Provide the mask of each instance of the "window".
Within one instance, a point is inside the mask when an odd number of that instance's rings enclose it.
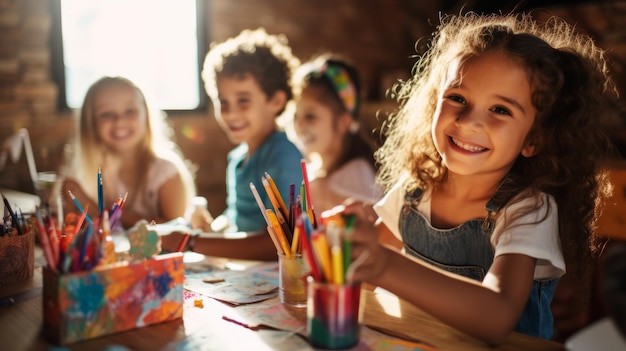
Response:
[[[192,110],[200,108],[206,99],[199,79],[204,50],[202,0],[56,0],[52,2],[56,25],[53,29],[53,56],[63,58],[57,62],[53,62],[55,78],[59,84],[61,107],[79,108],[90,85],[104,75],[119,75],[127,77],[138,84],[156,107],[166,110]]]

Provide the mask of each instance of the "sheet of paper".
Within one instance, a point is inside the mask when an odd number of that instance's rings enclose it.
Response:
[[[262,301],[276,296],[278,289],[278,268],[276,263],[264,265],[259,268],[255,267],[244,271],[237,271],[225,269],[215,269],[208,272],[188,273],[183,286],[185,289],[199,293],[215,299],[235,305],[252,303]]]

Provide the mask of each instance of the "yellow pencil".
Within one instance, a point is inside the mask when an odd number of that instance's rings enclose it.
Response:
[[[287,240],[283,231],[276,215],[271,209],[267,209],[267,214],[277,239],[280,244],[285,256],[291,257],[291,252]]]
[[[331,248],[332,271],[333,281],[337,284],[343,284],[344,280],[342,250],[341,246],[332,245]]]
[[[281,211],[283,215],[286,220],[289,220],[289,211],[272,177],[266,172],[265,173],[265,177],[267,180],[273,193],[274,193],[275,197],[277,200]]]
[[[333,281],[332,269],[332,265],[331,261],[329,248],[325,232],[317,231],[313,233],[311,240],[313,247],[325,277],[326,281],[331,282]]]
[[[335,220],[331,220],[327,225],[326,233],[328,242],[330,246],[330,251],[332,267],[333,282],[337,284],[343,284],[345,279],[344,275],[344,271],[343,252],[341,243],[342,241],[341,237],[342,227],[339,226],[339,222]]]
[[[293,240],[291,246],[291,253],[292,255],[296,255],[298,253],[298,249],[299,241],[300,231],[299,227],[296,226],[294,230]]]
[[[274,230],[271,225],[268,225],[267,228],[268,233],[270,237],[276,248],[278,254],[284,254],[284,252],[282,246],[279,241]]]

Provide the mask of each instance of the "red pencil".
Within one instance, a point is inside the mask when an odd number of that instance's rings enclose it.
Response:
[[[188,233],[186,233],[181,240],[181,241],[176,251],[177,252],[182,252],[182,251],[188,240],[190,236],[190,234]]]

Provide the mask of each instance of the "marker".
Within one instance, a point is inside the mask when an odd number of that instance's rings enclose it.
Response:
[[[18,235],[22,235],[23,234],[18,220],[7,199],[3,193],[2,196],[5,207],[8,211],[11,218],[13,227],[17,230]]]

